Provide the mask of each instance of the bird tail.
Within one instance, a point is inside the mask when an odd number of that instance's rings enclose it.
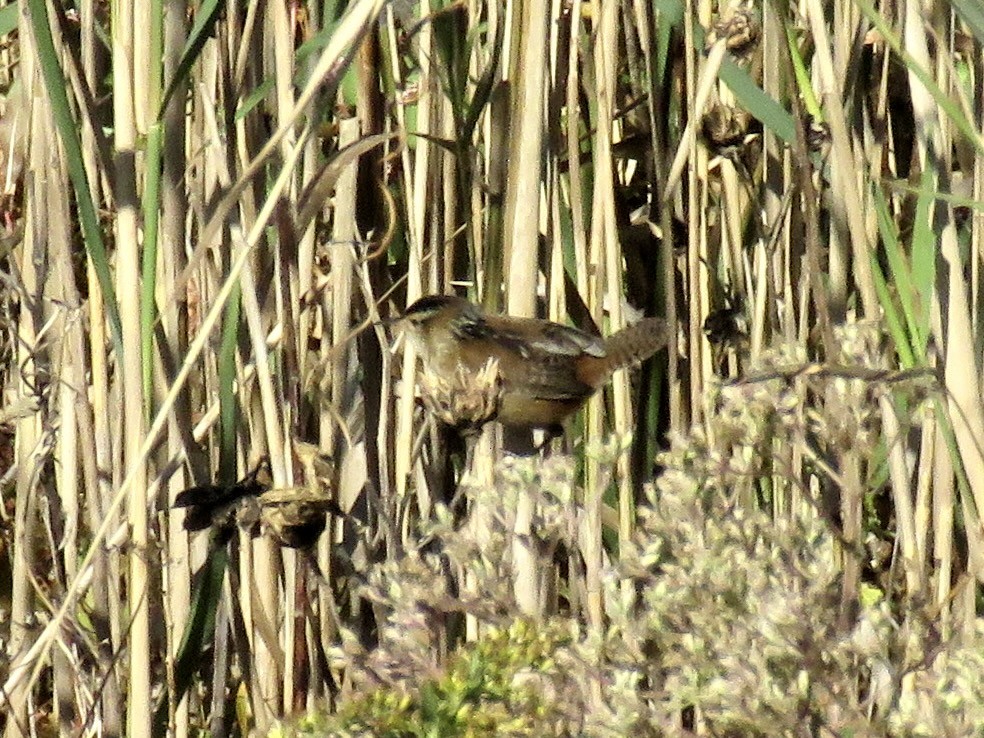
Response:
[[[603,357],[582,357],[579,363],[578,370],[579,379],[592,387],[599,387],[608,381],[609,377],[619,369],[642,362],[668,344],[668,329],[665,319],[649,317],[642,320],[617,332],[605,340]]]

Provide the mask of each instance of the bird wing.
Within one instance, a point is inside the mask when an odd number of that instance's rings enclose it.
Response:
[[[547,320],[510,318],[506,320],[501,320],[493,316],[489,316],[482,322],[490,336],[511,346],[525,358],[574,357],[586,354],[599,357],[605,355],[605,345],[602,339],[575,328],[562,325]]]
[[[573,358],[585,355],[601,357],[605,356],[605,345],[601,339],[579,330],[544,320],[510,318],[502,321],[495,316],[486,316],[481,322],[472,325],[470,336],[488,340],[497,350],[500,360],[500,373],[503,383],[515,391],[520,390],[534,399],[553,400],[581,400],[594,390],[578,378]]]

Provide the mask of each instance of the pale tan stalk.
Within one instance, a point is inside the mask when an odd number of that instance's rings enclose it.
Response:
[[[156,296],[161,317],[161,345],[165,348],[155,355],[168,354],[170,361],[166,369],[155,367],[154,376],[159,386],[158,396],[164,395],[176,369],[174,363],[186,353],[188,340],[187,290],[182,290],[181,299],[166,299],[186,265],[185,249],[188,206],[184,179],[186,170],[185,143],[191,132],[182,103],[186,90],[184,84],[171,101],[163,117],[164,130],[159,273]],[[168,725],[173,727],[175,738],[186,738],[189,731],[189,701],[185,695],[178,703],[173,688],[173,665],[188,618],[191,592],[191,567],[189,537],[183,527],[184,513],[167,505],[166,520],[161,526],[166,542],[165,569],[162,583],[166,622],[166,669],[169,675]],[[165,9],[164,30],[164,80],[172,80],[185,42],[185,17],[180,0],[171,0]],[[190,394],[186,389],[178,397],[167,424],[166,457],[173,458],[185,453],[185,434],[193,427]],[[164,496],[168,504],[182,490],[192,485],[185,465],[163,463],[161,469],[174,468]]]
[[[931,215],[935,232],[939,234],[939,246],[947,276],[939,284],[946,285],[948,293],[934,296],[940,306],[945,306],[942,326],[934,326],[934,334],[945,349],[945,384],[948,391],[948,408],[957,443],[978,513],[984,508],[984,455],[980,441],[984,436],[984,411],[981,406],[980,367],[974,352],[975,343],[971,323],[967,287],[951,209],[938,204],[935,214]],[[951,164],[935,103],[917,75],[909,73],[909,82],[912,92],[918,152],[924,170],[932,172],[934,185],[938,182],[947,190]],[[928,47],[922,22],[922,7],[916,2],[905,2],[906,19],[904,41],[906,50],[923,69],[931,69]],[[975,569],[976,576],[984,576],[982,570]]]
[[[108,467],[110,435],[106,420],[108,378],[105,368],[105,339],[101,293],[93,272],[88,269],[89,318],[86,322],[92,349],[92,393],[87,393],[84,380],[86,369],[83,363],[87,349],[82,339],[79,315],[71,322],[65,345],[69,355],[78,359],[67,364],[62,381],[74,387],[73,408],[64,405],[66,427],[73,427],[72,414],[78,419],[86,486],[88,524],[91,530],[100,522],[103,497],[111,492],[109,483],[96,470]],[[101,551],[96,561],[91,607],[100,664],[107,672],[106,682],[100,693],[99,709],[103,712],[99,717],[108,735],[119,735],[122,712],[116,671],[112,667],[119,644],[120,627],[119,588],[119,553]],[[91,88],[94,83],[93,13],[91,3],[83,2],[80,7],[82,73]],[[91,116],[83,112],[81,131],[86,169],[90,187],[97,200],[105,172],[97,166]],[[30,36],[22,24],[21,87],[31,84],[34,58]],[[62,198],[67,190],[64,164],[59,157],[58,167],[50,167],[51,177],[61,179],[60,184],[50,183],[52,203]],[[54,249],[64,274],[70,274],[69,239],[64,230]],[[69,542],[65,548],[67,572],[70,578],[76,573],[77,546]],[[80,83],[73,65],[68,70],[73,90],[78,94]],[[37,119],[31,126],[32,131],[44,130],[44,140],[53,127],[49,120],[39,130]],[[65,296],[67,304],[78,308],[80,304],[77,292]],[[57,280],[68,292],[75,286],[69,277]],[[67,462],[71,464],[70,440],[62,444]],[[62,483],[66,489],[74,485],[63,476]],[[80,490],[77,486],[72,494],[81,502]],[[101,431],[94,432],[94,419]],[[56,44],[61,39],[55,27]],[[26,117],[19,124],[28,125]],[[47,194],[40,202],[48,202]]]
[[[494,469],[496,458],[495,450],[497,446],[495,426],[490,424],[485,426],[477,439],[471,465],[467,475],[467,481],[477,487],[491,488],[494,483]],[[488,541],[490,534],[490,522],[492,514],[488,500],[481,497],[472,503],[468,523],[477,543],[482,547]],[[482,624],[472,613],[466,616],[466,640],[476,641],[483,632]],[[471,571],[465,579],[465,591],[474,591],[477,585],[477,576]]]
[[[38,460],[35,454],[43,438],[43,418],[39,411],[26,413],[16,421],[14,455],[19,461],[15,484],[15,510],[11,559],[10,630],[7,651],[13,665],[29,650],[31,634],[28,624],[34,618],[35,596],[30,581],[32,543],[38,523],[37,506]],[[39,272],[41,264],[33,258],[33,245],[44,243],[48,237],[42,206],[46,194],[42,182],[37,182],[27,201],[24,243],[29,246],[21,251],[19,267],[22,287],[27,294],[40,295],[45,275]],[[16,386],[17,396],[28,397],[34,395],[35,377],[38,368],[34,354],[42,315],[22,309],[17,328],[18,340]],[[6,686],[2,693],[8,701],[5,738],[25,738],[31,734],[28,696],[34,680],[25,678]],[[32,167],[43,167],[51,153],[47,137],[31,136],[28,159]],[[32,131],[37,131],[51,119],[47,106],[39,103],[32,112]],[[28,80],[31,90],[39,80],[32,75]]]
[[[320,365],[328,374],[328,381],[321,380],[322,390],[328,389],[325,399],[332,404],[332,408],[322,407],[319,426],[322,449],[328,450],[339,465],[337,499],[342,510],[352,510],[366,486],[366,444],[377,443],[381,454],[384,444],[372,438],[353,439],[355,445],[350,445],[338,428],[338,417],[351,426],[362,407],[342,407],[341,399],[347,396],[346,387],[354,380],[357,369],[355,344],[350,342],[348,350],[341,350],[352,326],[351,306],[354,297],[353,280],[357,266],[354,249],[350,243],[358,238],[355,212],[358,167],[353,166],[344,171],[338,179],[333,206],[332,241],[327,246],[331,267],[329,275],[330,294],[326,293],[322,301],[324,326],[323,333],[330,336],[330,340],[322,342]],[[339,146],[343,147],[359,138],[359,118],[352,117],[339,122]],[[342,543],[343,525],[339,526],[328,538],[328,550],[322,549],[322,566],[329,564],[335,546]],[[329,617],[322,617],[322,643],[330,647],[332,638],[337,639],[336,626]],[[335,607],[332,593],[320,587],[319,592],[322,613],[328,613]],[[380,432],[386,427],[381,421]],[[353,466],[363,473],[353,472]]]
[[[612,141],[618,23],[617,6],[593,2],[592,11],[599,25],[594,50],[594,95],[598,119],[592,147],[595,170],[589,252],[588,304],[598,325],[604,325],[604,309],[607,298],[612,327],[622,324],[622,274],[614,211]],[[599,634],[603,626],[601,513],[603,492],[608,480],[596,453],[588,453],[585,462],[585,523],[581,545],[585,561],[588,623]],[[585,440],[595,446],[602,440],[602,397],[596,396],[588,405]],[[615,432],[624,432],[627,424],[626,409],[627,391],[624,374],[615,381]],[[623,534],[630,525],[627,468],[628,460],[625,456],[619,498],[619,534]]]
[[[783,206],[784,194],[791,185],[790,163],[783,144],[771,131],[765,131],[764,139],[765,147],[760,170],[753,173],[768,185],[763,192],[762,213],[767,227],[774,227],[778,220],[785,217],[786,211]],[[787,52],[782,51],[787,43],[774,5],[766,3],[762,8],[762,33],[761,46],[763,59],[783,59],[783,64],[762,64],[762,86],[764,91],[775,99],[780,100],[784,97],[786,84],[784,64]],[[778,293],[779,285],[774,282],[774,288]],[[778,165],[778,171],[774,171],[774,163]],[[777,249],[776,254],[781,253],[781,249]]]
[[[980,307],[983,297],[981,293],[981,265],[984,260],[984,228],[976,227],[971,229],[970,240],[971,281],[972,287],[971,303],[975,308]],[[973,157],[973,163],[969,173],[971,196],[976,202],[984,202],[984,156],[977,155]],[[976,114],[968,116],[976,130],[984,133],[984,81],[978,79],[977,86],[977,99]],[[981,329],[981,323],[978,318],[979,310],[975,309],[972,313],[972,323],[975,333]]]
[[[704,113],[717,79],[717,75],[726,52],[725,39],[720,39],[711,49],[704,64],[701,69],[694,94],[693,105],[690,109],[688,124],[681,137],[681,141],[673,160],[667,178],[663,199],[666,203],[674,194],[688,162],[691,158],[696,139],[697,124]]]
[[[705,416],[705,379],[711,375],[710,357],[701,333],[702,318],[709,310],[707,226],[705,220],[708,209],[706,188],[701,181],[706,181],[707,153],[697,140],[696,127],[690,126],[684,130],[680,145],[688,149],[686,157],[690,164],[686,172],[688,182],[686,202],[673,206],[682,209],[687,223],[689,240],[687,245],[686,284],[689,312],[686,334],[685,349],[689,359],[688,365],[690,378],[689,423],[697,422]],[[690,111],[696,111],[700,106],[701,90],[712,84],[717,75],[705,75],[703,68],[715,68],[715,56],[720,53],[714,46],[703,67],[696,52],[685,53],[685,104]],[[706,27],[710,18],[710,5],[703,0],[690,0],[684,15],[684,36],[686,49],[693,50],[697,48],[694,31],[694,15]],[[667,175],[666,192],[662,197],[667,206],[675,198],[672,171]]]
[[[841,90],[846,70],[834,66],[834,54],[824,15],[819,7],[811,5],[807,10],[816,47],[816,65],[820,79],[819,85],[828,118],[833,146],[831,163],[832,181],[829,198],[832,221],[830,235],[830,262],[831,280],[839,280],[831,285],[831,305],[835,320],[842,321],[846,315],[848,257],[855,273],[854,283],[860,291],[863,315],[873,317],[880,311],[874,290],[869,259],[870,242],[861,209],[862,193],[853,141],[850,136]],[[840,485],[840,504],[844,538],[850,546],[860,544],[862,495],[857,459],[849,455],[840,463],[845,464],[845,483]],[[856,556],[848,551],[843,557],[842,614],[846,615],[857,600],[860,570]]]
[[[439,193],[440,202],[432,207],[432,213],[439,227],[435,229],[435,236],[440,232],[440,251],[436,254],[437,282],[436,292],[449,292],[454,283],[468,280],[467,275],[455,273],[454,262],[455,243],[463,238],[458,202],[459,192],[457,172],[459,167],[452,156],[442,155],[436,164],[439,168],[433,191]],[[456,136],[451,103],[446,98],[442,98],[442,111],[440,117],[440,137],[450,140]],[[483,285],[474,285],[476,295],[482,295],[484,291]]]
[[[834,66],[832,46],[821,5],[808,2],[807,12],[816,46],[816,63],[833,146],[831,166],[838,174],[830,189],[833,230],[840,229],[839,238],[849,238],[854,280],[860,295],[864,315],[875,319],[880,313],[870,266],[871,236],[861,208],[868,199],[861,187],[858,177],[859,169],[842,100],[841,88],[846,75],[846,69]],[[846,305],[833,304],[835,315],[842,315]]]
[[[253,227],[246,236],[247,247],[238,253],[230,266],[230,272],[202,319],[200,329],[189,346],[187,355],[147,434],[140,450],[142,456],[146,456],[157,441],[176,400],[219,319],[253,246],[257,243],[268,223],[300,154],[300,145],[291,151],[277,177],[271,185],[269,193]],[[22,684],[29,671],[37,667],[39,660],[46,655],[69,610],[90,584],[91,566],[96,551],[104,542],[108,532],[115,529],[111,521],[131,492],[134,478],[127,474],[106,510],[103,524],[93,532],[89,549],[79,565],[79,575],[71,582],[63,602],[46,626],[26,651],[12,663],[9,675],[0,692],[0,705],[7,705],[7,697]]]
[[[829,275],[829,299],[834,321],[841,322],[846,317],[847,303],[851,288],[852,232],[845,223],[846,207],[857,200],[844,201],[841,194],[846,191],[856,195],[858,191],[857,179],[860,168],[854,166],[856,159],[846,156],[847,147],[838,143],[832,159],[830,188],[831,210],[835,216],[827,233],[829,254],[826,267]],[[847,78],[851,37],[857,22],[846,25],[854,14],[848,7],[850,3],[838,0],[833,5],[832,38],[818,38],[817,43],[825,45],[819,63],[821,79],[820,88],[828,94],[841,98],[843,81]],[[860,221],[856,218],[850,222],[852,229]],[[832,135],[834,126],[840,122],[831,122]],[[843,110],[833,115],[845,115]],[[832,112],[827,110],[828,120]],[[814,26],[813,31],[816,37],[817,30]],[[870,301],[865,308],[873,306]]]
[[[572,231],[576,266],[576,282],[579,294],[584,298],[588,296],[587,235],[582,226],[585,222],[585,209],[583,201],[583,178],[580,158],[579,133],[576,123],[581,117],[579,94],[580,88],[580,67],[578,55],[579,35],[582,29],[580,21],[582,9],[582,0],[573,0],[571,9],[568,66],[565,107],[569,124],[566,132],[567,154],[569,165],[569,184],[568,189],[573,227]]]
[[[75,285],[70,249],[72,238],[72,226],[69,203],[66,196],[70,190],[68,174],[61,156],[57,156],[43,181],[48,232],[48,258],[50,262],[49,293],[59,306],[52,315],[56,320],[53,328],[50,355],[52,375],[58,378],[59,386],[56,406],[57,429],[55,445],[56,483],[64,527],[61,540],[52,540],[60,549],[66,578],[70,580],[77,573],[76,569],[83,486],[78,476],[78,394],[85,398],[85,379],[84,354],[75,352],[81,319],[81,303]],[[78,678],[78,662],[71,655],[72,648],[63,645],[53,653],[52,665],[59,725],[67,733],[89,708],[83,704],[76,704],[74,686]]]
[[[238,41],[238,46],[233,73],[233,80],[236,92],[241,95],[245,92],[242,87],[247,69],[256,64],[255,54],[257,46],[254,40],[257,23],[264,20],[261,13],[265,5],[257,0],[251,0],[246,8],[246,13],[242,23],[242,31]],[[239,11],[239,7],[231,6],[230,12]],[[230,24],[233,29],[238,28],[236,24]]]
[[[208,243],[225,224],[225,218],[247,188],[264,168],[267,161],[280,145],[285,136],[291,134],[294,123],[304,115],[320,89],[323,80],[328,77],[339,60],[362,35],[363,30],[374,23],[384,5],[383,0],[359,0],[349,6],[313,68],[308,82],[295,100],[290,112],[253,157],[230,189],[215,205],[210,218],[202,229],[202,240]]]
[[[918,540],[916,514],[913,503],[915,495],[910,483],[911,473],[906,459],[900,420],[897,416],[892,398],[883,395],[879,400],[888,455],[889,477],[891,481],[892,496],[898,529],[897,534],[907,585],[907,594],[911,597],[922,597],[925,585],[922,556]],[[925,539],[926,532],[919,534]]]
[[[82,498],[83,486],[78,476],[76,390],[65,376],[58,399],[59,431],[55,457],[59,468],[58,481],[58,492],[65,518],[64,551],[68,554],[65,558],[65,576],[69,579],[75,575],[75,553],[78,549],[79,513],[79,504]],[[67,731],[83,711],[82,706],[74,704],[73,686],[77,679],[77,665],[65,658],[65,648],[60,648],[55,653],[52,665],[58,706],[58,721],[63,730]],[[76,367],[65,366],[72,362],[63,349],[61,362],[63,374],[76,373]]]
[[[278,402],[269,367],[266,343],[251,261],[247,259],[241,274],[243,312],[256,362],[256,376],[261,414],[254,427],[258,430],[262,428],[261,436],[268,453],[275,487],[290,487],[292,475],[285,460],[284,435],[278,411]],[[281,708],[283,659],[275,659],[269,638],[253,638],[253,649],[257,666],[254,676],[258,690],[254,703],[255,719],[260,727],[268,726]],[[269,539],[259,539],[254,544],[252,565],[243,572],[244,581],[251,581],[257,596],[257,617],[264,621],[278,621],[279,597],[276,551]],[[246,254],[251,250],[237,218],[230,225],[233,245]],[[227,190],[231,183],[231,176],[223,157],[217,157],[219,183]],[[206,119],[213,141],[221,141],[212,108],[205,103]],[[247,397],[242,397],[243,412],[256,406]],[[245,134],[240,120],[239,143],[245,142]],[[243,207],[243,215],[249,218],[248,208]]]
[[[766,307],[776,306],[777,324],[771,327],[773,338],[792,334],[795,329],[797,309],[790,272],[794,268],[799,272],[799,263],[802,259],[802,244],[800,239],[793,239],[790,227],[790,206],[795,177],[791,169],[791,155],[785,145],[771,131],[765,130],[764,137],[765,148],[760,170],[756,174],[767,184],[775,183],[775,187],[767,186],[763,194],[762,212],[766,226],[777,234],[776,242],[768,245],[772,247],[771,263],[766,262],[761,265],[769,277],[768,292],[759,294],[764,304],[756,307],[752,328],[750,358],[754,361],[759,355],[766,341],[767,320],[764,314]],[[784,64],[762,64],[762,88],[775,99],[782,100],[786,94],[788,68],[784,69],[787,53],[781,50],[788,44],[773,4],[764,4],[763,9],[762,59],[782,59]],[[763,243],[756,247],[756,261],[768,259]],[[794,448],[793,455],[792,474],[799,475],[799,468]]]
[[[506,313],[519,316],[536,315],[537,266],[541,196],[544,93],[547,65],[549,0],[518,0],[511,4],[514,20],[519,22],[523,30],[513,61],[519,65],[519,72],[514,82],[514,102],[511,120],[513,135],[509,166],[505,215]],[[516,515],[513,546],[514,592],[521,611],[536,618],[541,612],[539,564],[530,539],[534,503],[530,490],[521,490]]]
[[[292,117],[294,99],[293,94],[293,78],[295,70],[293,62],[293,36],[288,22],[287,3],[267,3],[266,7],[269,25],[264,29],[264,41],[272,46],[273,58],[273,72],[276,93],[278,120],[279,126],[291,129],[297,117]],[[288,132],[283,141],[283,146],[289,146],[293,139],[292,133]]]
[[[423,294],[426,289],[436,287],[433,283],[425,286],[424,259],[429,197],[429,188],[432,183],[428,173],[431,165],[432,145],[419,139],[412,164],[408,151],[403,155],[404,178],[413,187],[408,194],[407,233],[409,252],[407,283],[407,304],[411,303]],[[420,52],[420,102],[417,115],[417,131],[434,135],[440,89],[437,75],[432,69],[432,61],[436,53],[433,41],[433,31],[429,24],[424,24],[417,35]],[[400,392],[396,405],[395,434],[397,438],[412,438],[414,434],[413,422],[417,356],[416,349],[406,341],[401,369]],[[413,462],[410,443],[398,443],[395,448],[394,467],[396,501],[404,501],[409,493]],[[429,0],[422,0],[420,8],[421,17],[425,16],[432,11]],[[398,122],[405,124],[405,111],[398,105]]]
[[[913,531],[917,564],[922,577],[926,578],[932,574],[932,563],[930,559],[930,538],[935,527],[933,516],[933,497],[934,479],[933,474],[936,464],[934,439],[936,434],[936,418],[926,407],[922,409],[922,419],[919,445],[915,449],[919,451],[914,477],[914,520]],[[904,447],[906,440],[903,435],[893,442]],[[911,491],[903,486],[903,494]]]
[[[523,30],[515,58],[521,66],[518,76],[514,81],[514,101],[510,125],[513,132],[509,163],[505,220],[505,245],[504,256],[507,268],[506,313],[519,316],[536,315],[537,261],[541,201],[544,92],[547,61],[549,2],[545,0],[518,0],[510,4],[514,17]]]
[[[339,439],[337,416],[341,415],[350,425],[354,419],[339,402],[345,396],[348,383],[353,381],[356,368],[354,361],[355,345],[350,343],[349,350],[341,350],[353,327],[352,305],[356,294],[353,282],[357,268],[356,255],[352,245],[359,239],[356,217],[358,170],[353,166],[345,170],[338,179],[335,192],[332,223],[332,240],[327,246],[331,266],[330,279],[330,305],[326,305],[331,339],[322,346],[322,353],[329,376],[329,400],[334,406],[334,412],[322,411],[321,435],[324,448],[340,451],[345,447]],[[356,116],[339,122],[339,148],[354,143],[360,136],[360,122]],[[350,506],[354,499],[345,499],[341,504]]]
[[[149,735],[151,723],[150,635],[148,549],[148,513],[144,498],[147,479],[146,463],[141,451],[144,435],[144,399],[142,390],[140,310],[131,308],[140,305],[140,241],[137,227],[136,140],[134,27],[136,10],[134,5],[122,3],[115,6],[112,21],[112,62],[114,83],[113,110],[114,129],[115,233],[117,248],[116,288],[120,303],[132,309],[121,310],[124,355],[119,357],[122,379],[124,434],[124,461],[131,484],[131,494],[127,509],[131,546],[128,558],[129,570],[127,597],[129,611],[127,732],[131,735]]]
[[[465,241],[471,245],[469,256],[476,281],[486,289],[491,288],[497,290],[499,285],[486,285],[483,269],[486,262],[486,248],[485,235],[487,231],[487,220],[483,188],[486,184],[482,177],[483,171],[480,165],[483,150],[477,150],[474,154],[469,152],[469,164],[473,173],[470,183],[470,191],[462,194],[464,227],[468,229]],[[469,99],[473,99],[476,92],[476,81],[490,62],[488,53],[483,54],[481,45],[475,44],[469,59],[468,82],[466,86],[466,93]],[[467,0],[468,16],[472,20],[470,31],[476,27],[473,19],[478,18],[484,4],[483,0]],[[476,126],[476,131],[481,132],[491,117],[491,103]],[[497,6],[489,3],[489,15],[490,37],[493,31]],[[489,151],[489,142],[485,141],[484,153]],[[457,138],[456,132],[452,137]]]

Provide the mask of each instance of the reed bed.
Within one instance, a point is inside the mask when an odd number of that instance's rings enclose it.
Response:
[[[28,0],[0,8],[2,231],[0,241],[0,723],[5,735],[784,735],[972,735],[984,729],[982,589],[984,578],[984,412],[981,369],[984,170],[984,17],[976,0],[549,2],[202,2],[65,3]],[[621,372],[544,452],[487,424],[464,455],[420,403],[418,357],[387,321],[423,294],[454,292],[509,315],[540,316],[608,334],[646,314],[667,318],[670,346],[636,372]],[[265,508],[220,530],[189,532],[177,496],[195,487],[213,494],[263,479]],[[328,529],[298,542],[310,501]]]

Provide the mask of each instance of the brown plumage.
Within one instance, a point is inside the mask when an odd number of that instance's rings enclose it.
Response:
[[[646,318],[604,339],[574,328],[545,320],[486,314],[481,308],[457,296],[436,295],[422,298],[407,309],[404,319],[430,373],[450,377],[462,372],[477,375],[491,358],[497,360],[501,391],[497,420],[507,426],[543,428],[556,432],[567,418],[584,404],[588,398],[608,381],[616,370],[644,360],[667,344],[666,322],[658,318]]]

